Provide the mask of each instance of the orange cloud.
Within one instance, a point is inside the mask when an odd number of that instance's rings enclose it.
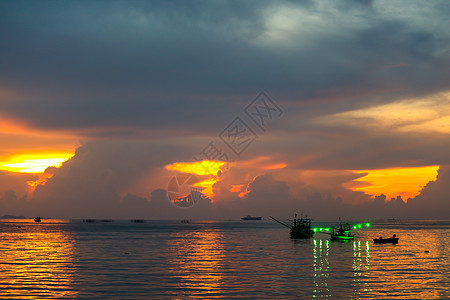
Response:
[[[450,92],[444,92],[431,95],[423,98],[405,99],[391,103],[367,108],[343,112],[332,115],[328,115],[315,120],[320,124],[334,125],[339,124],[354,127],[368,128],[376,131],[385,130],[401,132],[433,133],[446,134],[450,133]]]
[[[54,174],[42,173],[37,175],[39,176],[38,180],[32,181],[27,181],[27,184],[29,188],[29,194],[31,194],[35,189],[38,185],[45,185],[48,179],[52,177],[53,175]]]
[[[244,184],[241,184],[237,185],[231,185],[231,188],[229,190],[230,192],[235,193],[241,192],[244,188],[245,185]]]
[[[240,184],[236,185],[231,185],[231,188],[228,190],[233,193],[238,193],[238,197],[240,198],[244,198],[249,192],[248,187],[247,189],[248,185],[246,184]]]
[[[256,168],[264,170],[268,170],[281,169],[287,167],[287,164],[278,162],[276,162],[274,158],[267,156],[258,156],[251,159],[243,161],[239,161],[239,166],[244,167]]]
[[[424,167],[400,168],[373,170],[359,170],[354,172],[361,174],[367,174],[353,181],[346,186],[354,191],[361,191],[369,195],[375,196],[376,195],[385,194],[388,199],[400,195],[405,201],[409,198],[412,198],[420,193],[421,190],[428,182],[436,179],[437,173],[439,166],[428,166]]]
[[[272,170],[285,168],[287,165],[284,163],[277,163],[279,164],[267,165],[262,167],[262,169],[267,170]]]

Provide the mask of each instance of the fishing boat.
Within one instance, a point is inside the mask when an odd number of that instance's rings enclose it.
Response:
[[[380,237],[377,239],[373,239],[374,243],[377,244],[385,244],[389,243],[396,244],[398,243],[399,238],[397,238],[395,234],[392,237],[388,238],[384,238]]]
[[[41,222],[41,218],[39,215],[38,217],[34,218],[34,222]]]
[[[243,220],[260,220],[263,218],[261,217],[254,217],[250,215],[248,215],[245,217],[240,218]]]
[[[297,218],[297,213],[294,218],[294,220],[291,220],[293,224],[292,226],[289,226],[279,221],[271,216],[270,217],[274,220],[286,227],[290,228],[290,237],[293,239],[303,239],[310,238],[314,236],[314,232],[312,228],[311,227],[311,223],[312,219],[307,218],[303,218],[303,214],[300,218]]]
[[[333,226],[331,228],[330,237],[331,235],[331,240],[338,241],[346,241],[353,240],[354,236],[351,231],[351,227],[349,223],[345,223],[345,224],[340,223],[338,228]]]
[[[302,215],[300,218],[296,218],[296,215],[293,221],[293,226],[292,226],[290,231],[290,235],[292,239],[298,239],[309,238],[313,237],[314,233],[314,232],[311,227],[311,223],[312,219],[305,218],[304,219]]]

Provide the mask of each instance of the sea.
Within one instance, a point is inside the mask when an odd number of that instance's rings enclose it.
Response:
[[[372,220],[370,227],[363,226],[355,230],[356,238],[348,243],[330,241],[329,235],[317,232],[313,238],[304,240],[290,240],[289,229],[271,220],[253,221],[203,221],[191,220],[184,224],[180,220],[164,221],[147,220],[141,223],[135,223],[128,220],[97,220],[93,222],[78,220],[43,220],[40,224],[30,220],[0,220],[0,299],[308,299],[319,298],[342,299],[450,299],[450,266],[449,262],[450,220]],[[394,234],[399,237],[399,244],[374,244],[372,238],[389,237]],[[313,221],[313,227],[328,227],[333,223]],[[368,220],[352,221],[352,224],[364,223]]]

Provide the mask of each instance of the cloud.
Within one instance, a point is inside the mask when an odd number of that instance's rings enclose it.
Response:
[[[344,189],[342,185],[346,178],[350,178],[350,173],[346,176],[335,174],[336,187],[328,190],[308,179],[309,183],[299,180],[289,182],[273,178],[275,174],[264,174],[257,176],[246,186],[244,194],[238,195],[242,189],[233,191],[230,178],[222,180],[215,184],[217,195],[226,198],[214,203],[223,212],[231,212],[244,214],[248,213],[261,215],[265,217],[272,215],[276,215],[284,217],[290,217],[295,213],[302,212],[316,219],[322,219],[335,220],[339,217],[356,220],[379,218],[448,218],[448,181],[450,180],[448,168],[441,168],[438,178],[434,181],[430,181],[420,194],[413,199],[406,201],[400,196],[388,199],[382,194],[371,199],[366,196],[362,196],[360,192],[356,192]],[[322,172],[322,183],[330,182],[325,176],[327,172]],[[228,186],[223,186],[224,182],[228,182]],[[230,188],[226,194],[226,187]],[[352,203],[351,199],[358,201]],[[280,173],[275,176],[280,177]]]
[[[420,218],[447,217],[448,208],[448,167],[442,167],[436,180],[427,184],[418,196],[405,202],[399,197],[387,201],[383,194],[372,199],[362,193],[346,189],[345,184],[363,175],[347,171],[312,171],[285,169],[268,169],[235,165],[226,170],[212,187],[215,194],[212,202],[208,199],[203,199],[195,206],[183,209],[177,208],[170,203],[165,189],[171,177],[178,174],[163,167],[175,157],[180,157],[179,148],[175,147],[172,152],[161,153],[160,148],[168,149],[160,143],[108,142],[88,142],[78,149],[74,157],[58,168],[48,168],[47,173],[55,174],[43,185],[39,185],[31,196],[27,197],[25,190],[26,181],[36,179],[34,175],[3,173],[4,180],[10,180],[9,186],[16,189],[5,190],[0,200],[2,212],[12,214],[39,215],[46,217],[71,218],[94,218],[191,219],[217,219],[238,218],[249,213],[253,215],[291,217],[294,213],[303,212],[316,219],[357,218],[397,218],[416,217]],[[16,180],[13,186],[11,180]]]
[[[282,101],[300,103],[314,99],[336,99],[349,93],[363,95],[369,91],[397,90],[401,94],[422,94],[449,88],[444,80],[448,77],[448,37],[446,17],[449,9],[442,1],[426,7],[426,13],[434,20],[433,25],[422,21],[423,4],[411,2],[406,13],[397,15],[391,12],[405,7],[377,0],[370,5],[362,5],[358,2],[338,3],[330,1],[285,2],[265,1],[242,3],[200,1],[195,4],[155,2],[145,3],[136,1],[103,3],[62,3],[56,6],[50,2],[28,5],[15,1],[2,1],[0,17],[7,26],[0,27],[3,47],[0,51],[2,89],[13,91],[0,106],[0,111],[16,119],[24,120],[31,126],[47,129],[62,129],[90,137],[127,136],[144,132],[153,136],[164,130],[174,135],[189,132],[216,133],[242,106],[241,100],[249,101],[257,91],[264,89]],[[374,99],[364,98],[357,104],[371,103]],[[335,113],[343,108],[331,106]],[[403,67],[383,68],[397,64]]]
[[[406,99],[387,104],[361,109],[353,110],[326,116],[319,118],[314,121],[320,124],[339,126],[365,127],[372,131],[384,132],[415,133],[437,133],[446,134],[450,133],[450,129],[448,121],[450,113],[450,93],[438,93],[426,97],[411,99]]]
[[[184,151],[189,152],[189,146],[183,145],[181,140],[176,147],[170,148],[175,145],[169,141],[156,143],[148,142],[130,142],[99,141],[88,143],[77,149],[73,158],[63,164],[60,168],[52,169],[53,176],[43,185],[37,186],[34,194],[33,203],[50,215],[56,215],[64,217],[117,217],[122,215],[121,206],[128,205],[142,206],[141,200],[147,198],[152,190],[168,182],[169,174],[164,172],[164,166],[170,162],[173,156],[178,157],[185,157]],[[143,195],[136,198],[127,195],[140,190]],[[153,177],[148,178],[149,172]],[[135,185],[139,182],[140,186]]]
[[[441,166],[439,170],[438,175],[435,181],[430,181],[422,190],[420,194],[412,199],[408,199],[408,206],[411,210],[411,215],[418,218],[439,218],[446,219],[450,214],[450,197],[449,199],[450,191],[450,166],[446,165],[447,166]]]
[[[449,164],[448,97],[438,100],[435,96],[448,94],[450,69],[448,18],[450,8],[447,1],[435,1],[425,6],[421,1],[409,1],[407,6],[397,2],[379,1],[251,1],[243,3],[203,1],[193,3],[157,1],[67,2],[56,3],[43,1],[38,4],[15,1],[0,1],[0,135],[2,156],[27,148],[37,150],[44,144],[51,148],[66,150],[82,143],[74,157],[59,168],[51,170],[55,176],[36,189],[33,199],[28,199],[30,212],[41,208],[49,214],[63,217],[118,216],[144,212],[150,215],[160,208],[166,216],[184,214],[168,208],[162,191],[173,174],[162,167],[175,162],[190,161],[250,102],[258,91],[265,89],[286,113],[265,132],[257,131],[260,137],[237,161],[238,166],[229,170],[214,186],[216,198],[198,211],[198,215],[219,216],[245,213],[253,207],[262,213],[270,213],[257,203],[262,203],[280,213],[290,205],[304,205],[320,215],[320,207],[313,203],[327,203],[334,208],[370,201],[366,195],[346,190],[342,184],[358,176],[349,171]],[[25,177],[15,182],[9,174],[0,187],[0,193],[8,192],[4,199],[22,198],[26,184]],[[246,187],[246,199],[231,191],[232,184]],[[279,191],[281,204],[277,207],[266,195],[277,198],[271,191]],[[285,168],[269,170],[276,164]],[[257,161],[266,156],[268,161]]]
[[[27,185],[27,181],[33,181],[38,179],[38,176],[34,174],[15,173],[13,172],[0,171],[0,195],[10,190],[14,190],[21,195],[26,195],[30,187]]]
[[[9,190],[4,193],[4,194],[0,196],[0,210],[4,212],[8,212],[8,214],[15,215],[20,215],[27,214],[31,211],[27,208],[28,201],[27,203],[27,197],[26,195],[18,196],[14,190]]]

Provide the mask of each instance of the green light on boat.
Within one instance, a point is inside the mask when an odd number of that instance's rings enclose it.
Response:
[[[366,227],[370,227],[370,223],[366,223]]]

